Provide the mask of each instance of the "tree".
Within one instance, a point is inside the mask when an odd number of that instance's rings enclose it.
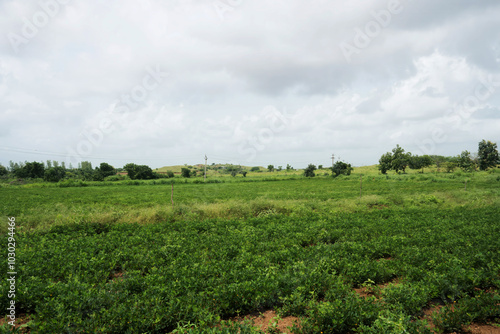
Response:
[[[269,172],[273,172],[274,170],[274,165],[268,165],[268,167],[267,168]]]
[[[64,168],[62,167],[56,166],[58,167],[52,167],[45,170],[44,175],[44,180],[50,182],[58,182],[65,177],[66,173]]]
[[[392,169],[394,169],[396,173],[399,173],[399,171],[403,171],[405,174],[405,170],[408,165],[409,159],[409,154],[405,153],[405,150],[398,145],[392,150],[392,164],[391,162]]]
[[[332,176],[335,177],[339,176],[340,175],[350,175],[353,168],[352,169],[351,165],[341,161],[337,161],[331,169],[332,169]]]
[[[392,153],[390,152],[386,152],[388,153],[383,154],[379,160],[379,163],[378,168],[381,172],[382,174],[386,174],[387,172],[388,171],[392,169]]]
[[[433,161],[431,157],[427,155],[421,156],[417,156],[419,155],[412,156],[411,153],[408,153],[408,166],[412,169],[422,169],[422,173],[424,172],[424,168],[432,165]]]
[[[281,171],[282,170],[282,166],[278,166],[277,171]]]
[[[479,143],[478,156],[478,162],[480,170],[485,170],[491,167],[496,167],[496,165],[500,163],[499,153],[497,148],[497,144],[490,141],[485,141],[484,139]]]
[[[191,176],[191,171],[187,168],[182,168],[181,171],[181,176],[186,178],[190,178]]]
[[[156,179],[157,177],[149,166],[143,165],[138,165],[131,163],[128,164],[123,167],[127,171],[128,175],[132,180],[139,179],[145,180],[150,179]]]
[[[15,176],[19,178],[44,178],[45,168],[43,163],[35,162],[27,162],[23,167],[17,168],[14,172]]]
[[[309,177],[314,177],[315,175],[314,171],[316,170],[316,166],[313,164],[309,164],[307,168],[304,171],[304,176]]]
[[[84,170],[85,171],[91,171],[93,170],[92,165],[92,163],[88,161],[82,161],[80,165],[80,169]]]
[[[318,170],[322,170],[323,169],[323,165],[318,165]]]
[[[115,168],[107,163],[101,163],[99,169],[100,173],[102,174],[104,178],[110,176],[117,174]]]
[[[246,177],[247,173],[247,171],[243,171],[240,173],[244,176],[242,177]]]
[[[174,173],[171,171],[167,171],[167,177],[169,178],[173,178],[174,177]]]
[[[254,166],[256,167],[253,167],[249,170],[252,172],[256,172],[260,171],[260,167]]]
[[[445,166],[446,170],[449,174],[449,172],[453,172],[457,166],[457,163],[456,162],[448,161],[445,163]]]
[[[0,165],[0,176],[4,176],[8,174],[8,172],[7,168],[2,165]]]
[[[475,170],[476,166],[473,160],[469,151],[465,150],[458,156],[457,163],[458,167],[459,167],[464,171],[471,172]]]
[[[293,169],[293,167],[289,164],[287,164],[286,169],[288,171],[294,170]]]

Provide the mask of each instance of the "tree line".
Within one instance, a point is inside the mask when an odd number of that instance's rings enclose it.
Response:
[[[500,162],[499,154],[497,144],[490,141],[482,140],[478,145],[478,151],[476,155],[466,150],[462,151],[458,156],[447,157],[435,155],[424,155],[422,156],[414,155],[410,152],[406,152],[403,148],[398,145],[390,152],[383,154],[379,160],[378,168],[382,174],[386,174],[391,169],[397,173],[406,172],[406,168],[415,169],[421,169],[423,174],[425,168],[435,164],[438,169],[443,168],[448,172],[452,172],[457,168],[470,172],[477,170],[486,170],[489,168],[496,167]]]
[[[149,166],[130,163],[126,164],[123,168],[118,169],[107,163],[103,162],[98,167],[93,168],[91,162],[86,161],[79,163],[77,168],[71,167],[67,168],[64,162],[60,163],[56,161],[47,160],[45,164],[37,161],[15,163],[11,161],[8,168],[0,165],[0,177],[14,177],[20,179],[42,179],[49,182],[58,182],[64,179],[73,179],[87,181],[102,181],[107,180],[116,181],[126,178],[116,173],[126,171],[129,178],[134,180],[139,179],[143,180],[174,177],[173,173],[161,174],[155,173]]]

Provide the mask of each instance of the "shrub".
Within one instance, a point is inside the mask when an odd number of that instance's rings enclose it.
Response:
[[[187,168],[183,168],[182,167],[181,172],[182,177],[186,178],[190,178],[191,176],[191,171]]]
[[[309,177],[314,177],[315,175],[314,171],[316,170],[316,166],[313,164],[309,164],[307,168],[304,171],[304,176]]]

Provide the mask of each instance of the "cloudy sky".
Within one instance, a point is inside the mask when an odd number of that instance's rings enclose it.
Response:
[[[118,168],[129,162],[159,167],[167,165],[203,163],[205,153],[209,163],[225,163],[303,167],[310,163],[330,165],[332,155],[356,166],[376,164],[380,156],[398,144],[414,154],[458,155],[462,150],[477,151],[478,141],[485,139],[500,143],[500,4],[497,0],[412,1],[262,0],[92,0],[0,0],[0,162],[60,160],[75,165],[80,161],[108,162]]]

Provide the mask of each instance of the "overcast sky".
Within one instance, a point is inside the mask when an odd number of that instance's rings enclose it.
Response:
[[[332,155],[356,166],[376,164],[381,155],[398,144],[414,154],[458,155],[463,149],[476,152],[479,140],[485,139],[500,143],[500,4],[497,0],[412,1],[251,0],[99,0],[87,1],[65,0],[0,0],[0,162],[60,160],[75,165],[80,161],[107,162],[118,168],[129,162],[159,167],[167,165],[203,163],[205,153],[209,163],[233,163],[253,166],[270,164],[303,168],[309,163],[330,165]]]

